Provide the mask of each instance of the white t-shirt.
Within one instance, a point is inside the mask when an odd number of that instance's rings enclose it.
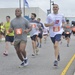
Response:
[[[54,26],[50,26],[49,29],[50,37],[53,37],[57,34],[62,34],[63,30],[62,26],[62,22],[65,22],[65,19],[63,15],[59,14],[49,14],[47,17],[46,24],[50,24],[50,23],[54,22]]]
[[[35,20],[31,20],[30,23],[31,28],[32,26],[32,30],[30,32],[30,36],[37,35],[39,34],[38,22]]]

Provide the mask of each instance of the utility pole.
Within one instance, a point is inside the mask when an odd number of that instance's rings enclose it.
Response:
[[[25,1],[23,0],[23,16],[25,16]]]
[[[54,1],[52,1],[50,0],[50,14],[51,12],[51,2],[53,6],[54,5]]]
[[[50,14],[51,12],[51,0],[50,1]]]
[[[19,7],[21,10],[21,0],[19,0]]]

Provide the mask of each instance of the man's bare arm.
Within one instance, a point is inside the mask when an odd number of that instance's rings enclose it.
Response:
[[[54,24],[54,22],[47,24],[45,22],[45,26],[48,27],[55,25]]]

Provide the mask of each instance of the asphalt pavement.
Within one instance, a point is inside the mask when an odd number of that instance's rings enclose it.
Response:
[[[29,65],[23,68],[19,68],[19,66],[21,62],[18,58],[16,54],[16,52],[13,46],[9,44],[10,49],[9,50],[9,54],[8,56],[4,56],[3,53],[3,52],[5,49],[5,42],[0,42],[0,75],[74,75],[75,69],[75,59],[73,59],[73,60],[70,64],[67,70],[65,70],[66,74],[62,74],[63,71],[70,61],[74,55],[75,53],[75,36],[72,35],[71,38],[70,45],[71,46],[67,47],[66,40],[64,39],[62,39],[62,44],[59,44],[60,48],[60,52],[61,60],[60,59],[59,64],[57,68],[56,69],[53,65],[54,59],[54,52],[53,45],[49,37],[47,39],[46,43],[45,43],[43,38],[42,43],[42,48],[39,48],[39,54],[37,56],[33,57],[32,56],[32,46],[31,39],[28,37],[27,47],[26,48],[27,54]]]

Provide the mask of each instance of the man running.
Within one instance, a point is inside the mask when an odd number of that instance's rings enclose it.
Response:
[[[65,38],[67,41],[67,47],[69,47],[70,40],[71,32],[72,32],[70,22],[69,24],[69,20],[66,20],[65,29],[64,33],[65,31]]]
[[[16,18],[11,21],[11,25],[9,30],[11,33],[13,29],[14,31],[14,46],[18,57],[22,62],[20,65],[20,67],[23,67],[28,65],[27,56],[26,58],[26,53],[25,49],[26,49],[27,38],[27,34],[31,29],[29,25],[29,23],[26,19],[21,16],[22,12],[21,9],[17,8],[15,11]]]
[[[75,37],[75,21],[72,21],[72,32]]]
[[[30,24],[32,28],[32,30],[30,32],[30,36],[32,41],[32,45],[33,51],[32,56],[36,56],[34,55],[38,54],[39,49],[38,48],[36,44],[37,42],[39,30],[39,28],[37,20],[35,20],[36,16],[36,14],[35,13],[31,13],[31,17]]]
[[[48,28],[46,27],[44,27],[43,32],[44,43],[46,43],[48,35]]]
[[[55,50],[54,54],[55,52],[55,57],[54,66],[58,66],[58,64],[59,58],[58,60],[59,56],[59,42],[61,38],[62,30],[62,26],[64,26],[65,20],[64,16],[58,13],[59,7],[57,4],[54,4],[53,7],[53,13],[48,15],[45,25],[46,27],[50,27],[49,28],[50,37],[54,45],[54,50]]]
[[[8,56],[9,47],[9,43],[13,44],[14,38],[14,31],[10,33],[9,31],[10,25],[10,16],[6,16],[6,21],[8,21],[4,24],[5,32],[5,50],[3,54],[6,56]]]
[[[37,45],[40,49],[42,45],[42,36],[44,27],[42,23],[40,21],[42,20],[39,18],[37,18],[38,23],[40,24],[38,37],[38,41]]]

